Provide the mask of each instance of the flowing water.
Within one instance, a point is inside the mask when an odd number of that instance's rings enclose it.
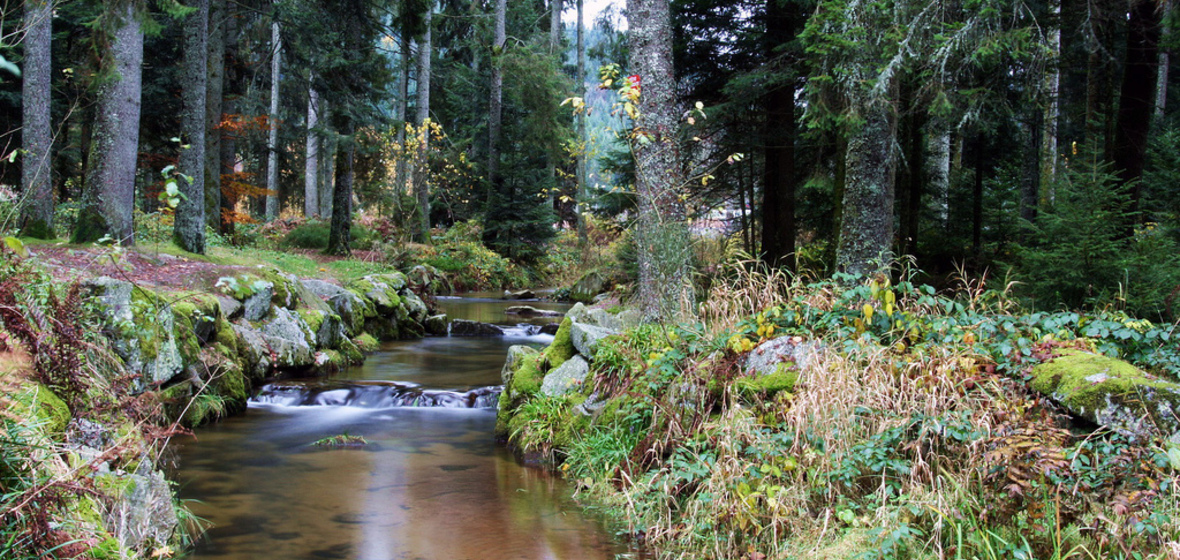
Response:
[[[536,469],[523,467],[493,441],[494,408],[505,350],[512,344],[545,345],[551,337],[534,334],[535,328],[519,325],[503,338],[434,338],[387,344],[362,365],[325,380],[284,381],[264,388],[245,414],[196,431],[196,439],[179,444],[181,496],[196,501],[190,505],[195,514],[215,524],[195,550],[193,558],[228,560],[289,559],[427,560],[564,559],[608,559],[628,552],[571,499],[571,489],[563,481]],[[490,299],[444,299],[439,301],[451,317],[514,325],[518,322],[503,313],[507,303]],[[368,445],[340,448],[312,446],[318,439],[345,433],[364,437]],[[556,319],[533,319],[537,325]],[[534,307],[560,308],[533,302]]]

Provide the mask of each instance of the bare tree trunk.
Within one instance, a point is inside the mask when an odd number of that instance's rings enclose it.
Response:
[[[1047,64],[1043,87],[1046,100],[1042,121],[1041,144],[1041,161],[1039,177],[1039,207],[1045,207],[1053,202],[1059,156],[1058,137],[1060,88],[1061,28],[1061,0],[1049,0],[1050,16],[1048,42],[1051,58]]]
[[[26,30],[24,42],[24,65],[22,91],[22,147],[25,151],[22,163],[22,206],[21,229],[22,235],[50,240],[55,237],[53,229],[54,207],[51,158],[52,145],[51,112],[52,0],[25,0],[24,26]]]
[[[494,34],[492,48],[492,62],[489,105],[488,172],[488,178],[493,192],[498,191],[500,179],[499,174],[500,144],[502,111],[502,96],[503,74],[502,63],[503,51],[506,40],[506,0],[496,0],[494,19]]]
[[[319,186],[318,161],[320,138],[316,129],[319,115],[319,96],[313,85],[309,84],[309,98],[307,112],[306,156],[305,161],[305,205],[304,210],[305,216],[309,218],[318,214],[320,209],[319,198]]]
[[[417,122],[420,129],[420,142],[418,148],[418,162],[421,167],[417,167],[413,170],[414,186],[419,212],[418,221],[414,237],[418,243],[430,243],[429,229],[430,223],[429,171],[426,167],[429,147],[430,93],[432,42],[432,17],[434,6],[432,2],[425,18],[426,30],[419,44],[419,55],[417,77]]]
[[[852,274],[869,274],[879,270],[890,261],[893,229],[895,159],[893,149],[896,137],[896,120],[892,99],[874,99],[864,104],[861,111],[864,121],[849,138],[847,143],[845,177],[840,226],[840,235],[836,259],[837,268]]]
[[[929,185],[928,188],[936,216],[941,229],[946,229],[949,213],[950,161],[951,157],[950,149],[951,141],[950,126],[944,121],[934,120],[927,135],[925,165],[925,174]]]
[[[643,140],[632,140],[632,148],[636,163],[638,209],[636,239],[639,263],[638,305],[647,319],[670,319],[691,314],[695,301],[691,270],[691,240],[685,221],[686,214],[681,192],[685,181],[678,145],[678,117],[672,56],[671,20],[668,0],[627,0],[627,16],[629,24],[630,67],[641,79],[641,96],[634,134]]]
[[[323,154],[318,175],[319,201],[319,215],[324,218],[333,216],[335,180],[336,158],[331,155],[336,152],[338,141],[334,133],[321,137],[321,144],[320,153]],[[329,101],[321,97],[319,101],[320,108],[319,112],[325,118],[330,116],[331,105]],[[321,119],[320,125],[323,129],[330,120]]]
[[[333,255],[348,256],[350,252],[352,186],[354,174],[355,144],[352,140],[351,136],[354,131],[351,118],[345,118],[340,132],[346,139],[337,151],[336,177],[333,193],[333,210],[331,216],[331,225],[327,252]]]
[[[207,224],[222,233],[226,233],[222,224],[221,209],[221,170],[220,166],[221,134],[219,128],[222,120],[225,70],[226,0],[211,0],[208,24],[207,53],[207,64],[208,72],[206,96],[206,108],[205,181],[204,191]]]
[[[134,245],[133,215],[136,165],[138,147],[142,84],[143,36],[137,12],[142,6],[139,2],[128,2],[117,7],[109,5],[106,9],[119,10],[108,50],[103,54],[110,57],[114,77],[103,82],[98,90],[96,118],[88,163],[86,189],[72,239],[73,243],[89,243],[108,235],[122,245]]]
[[[579,149],[577,150],[576,171],[577,178],[576,199],[577,229],[579,244],[584,250],[587,245],[588,239],[586,222],[584,214],[586,210],[584,206],[587,193],[587,169],[586,152],[588,148],[588,140],[586,132],[586,116],[584,110],[577,113],[576,122]],[[576,39],[577,61],[576,86],[578,96],[584,98],[586,94],[586,60],[584,14],[584,0],[576,0],[577,16],[577,35]]]
[[[550,15],[549,48],[551,53],[560,55],[561,51],[562,25],[561,17],[563,9],[563,0],[550,0]],[[581,26],[581,20],[579,15],[579,29]]]
[[[1136,222],[1140,221],[1139,208],[1141,193],[1139,179],[1142,175],[1146,161],[1147,144],[1152,116],[1155,109],[1161,15],[1156,2],[1151,0],[1138,0],[1132,4],[1128,24],[1126,59],[1119,101],[1118,119],[1115,133],[1114,158],[1115,169],[1122,183],[1129,186],[1131,201],[1130,211]],[[1128,227],[1127,235],[1133,234],[1133,227]]]
[[[763,187],[763,226],[761,258],[768,266],[795,270],[795,240],[797,232],[795,220],[795,157],[794,140],[796,124],[795,111],[795,89],[793,80],[788,79],[771,86],[762,99],[766,109]],[[789,6],[780,0],[767,0],[765,7],[767,23],[764,51],[769,65],[788,75],[792,70],[776,60],[776,49],[794,39],[793,5]]]
[[[398,128],[397,135],[397,144],[404,150],[406,143],[406,124],[410,122],[408,118],[409,99],[408,88],[412,56],[409,35],[403,30],[401,41],[401,69],[398,82],[398,95],[395,106],[397,112],[396,119]],[[394,182],[395,188],[395,194],[400,200],[401,194],[409,192],[407,160],[411,155],[403,152],[396,161]]]
[[[268,143],[268,164],[266,186],[268,193],[266,197],[265,213],[267,221],[276,219],[279,213],[278,180],[278,122],[282,49],[280,23],[276,20],[272,24],[272,42],[271,91],[268,124],[269,124]]]
[[[205,168],[208,56],[207,45],[209,6],[208,0],[188,0],[186,4],[197,9],[187,17],[184,27],[184,48],[183,59],[181,133],[182,142],[179,164],[181,173],[189,175],[191,179],[181,178],[178,182],[182,196],[176,209],[173,238],[179,247],[192,253],[203,254],[205,250]]]

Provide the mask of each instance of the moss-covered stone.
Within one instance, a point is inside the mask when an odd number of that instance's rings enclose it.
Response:
[[[14,396],[14,400],[23,410],[17,411],[18,415],[31,418],[37,423],[42,425],[42,432],[59,435],[63,433],[71,418],[71,413],[67,404],[47,387],[36,382],[27,382]]]
[[[544,362],[544,369],[554,369],[560,366],[577,353],[572,341],[571,336],[572,321],[568,317],[563,319],[553,340],[550,344],[543,352],[545,357]]]
[[[363,332],[355,337],[353,341],[360,351],[366,353],[371,353],[377,351],[380,347],[379,343],[375,337],[367,332]]]
[[[1057,357],[1033,368],[1031,384],[1033,389],[1049,396],[1073,413],[1128,436],[1140,437],[1158,434],[1180,442],[1180,385],[1155,378],[1124,361],[1100,355],[1077,351],[1065,350]]]
[[[513,399],[518,399],[526,396],[535,394],[539,392],[545,375],[540,369],[541,355],[531,355],[522,357],[509,385],[506,389],[510,391]]]
[[[364,362],[364,353],[354,342],[346,337],[342,337],[338,343],[337,348],[343,358],[348,365],[357,365]]]
[[[737,394],[742,398],[748,400],[756,398],[772,398],[781,392],[792,392],[798,378],[798,371],[791,362],[779,362],[774,371],[768,374],[740,377],[735,380],[733,386]]]

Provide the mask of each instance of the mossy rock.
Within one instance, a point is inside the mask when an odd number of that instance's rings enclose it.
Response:
[[[1068,350],[1059,350],[1060,355],[1033,368],[1031,386],[1035,390],[1049,396],[1074,414],[1131,437],[1149,437],[1159,434],[1180,443],[1180,384],[1157,379],[1124,361],[1092,353]]]
[[[780,393],[793,391],[798,378],[798,372],[792,362],[781,362],[776,365],[776,369],[772,373],[738,377],[733,384],[734,389],[738,396],[744,400],[751,401],[757,398],[773,398]]]
[[[380,347],[378,340],[372,335],[366,332],[362,332],[352,340],[362,353],[368,353],[376,352]]]
[[[543,352],[545,357],[544,362],[544,366],[545,370],[558,368],[577,353],[571,338],[572,321],[568,317],[563,319],[553,340],[550,344]]]
[[[18,415],[27,417],[42,425],[42,431],[49,434],[59,435],[63,434],[71,418],[71,413],[67,404],[46,386],[33,382],[28,382],[13,396],[20,409],[16,411]]]
[[[382,315],[395,313],[397,308],[401,303],[400,291],[406,287],[406,280],[404,275],[400,273],[370,275],[350,282],[346,287],[369,301],[375,306],[375,312]],[[370,316],[366,312],[366,317]]]
[[[343,337],[339,340],[337,349],[345,361],[349,365],[358,365],[364,362],[364,353],[353,340],[351,340],[346,337]]]

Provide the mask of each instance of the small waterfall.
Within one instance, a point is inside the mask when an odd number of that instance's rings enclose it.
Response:
[[[411,383],[383,382],[358,382],[328,381],[311,383],[289,382],[278,382],[264,385],[250,402],[255,403],[289,407],[306,406],[344,406],[365,408],[424,407],[489,409],[496,407],[502,386],[482,387],[466,391],[428,390]]]

